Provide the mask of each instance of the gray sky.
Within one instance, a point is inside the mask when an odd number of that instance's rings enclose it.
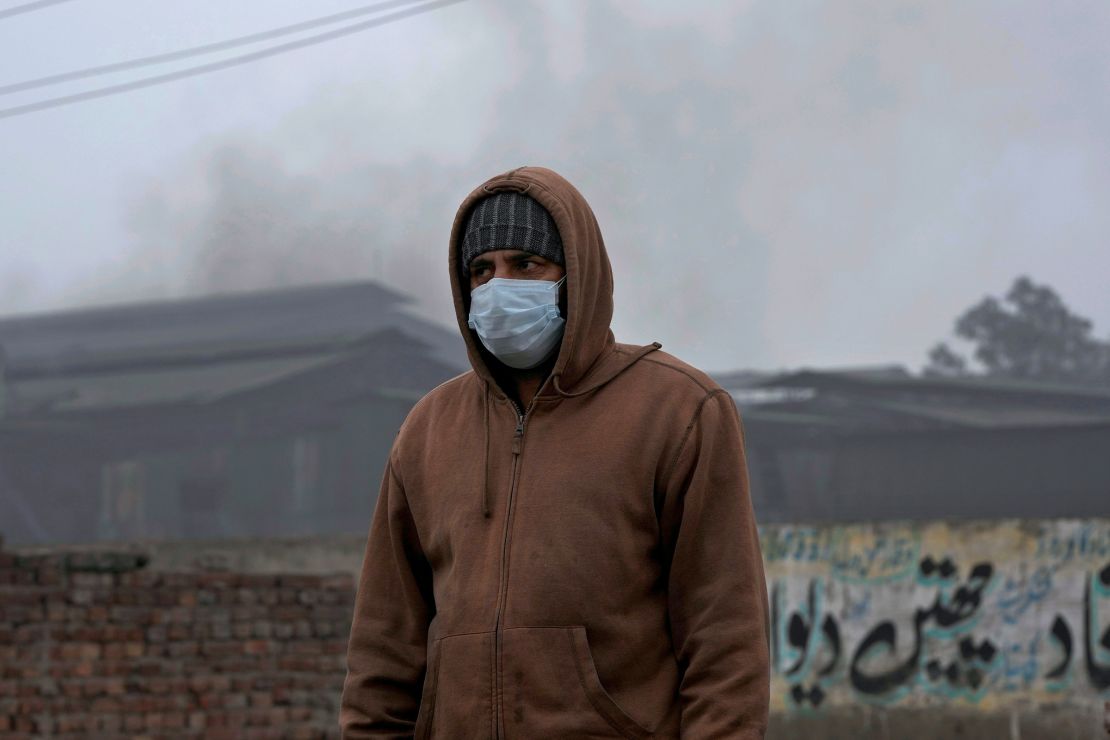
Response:
[[[1098,337],[1110,335],[1110,141],[1110,4],[1103,2],[653,2],[469,0],[429,14],[234,69],[82,104],[0,121],[0,313],[19,313],[88,304],[366,277],[383,279],[416,296],[423,315],[451,323],[444,250],[455,207],[468,190],[491,174],[522,164],[550,165],[580,187],[598,214],[617,276],[615,331],[620,341],[652,342],[705,369],[815,367],[901,362],[917,370],[933,342],[949,336],[954,317],[986,294],[1001,295],[1022,272],[1057,289],[1072,309],[1094,320]],[[161,3],[133,0],[78,0],[0,21],[0,84],[220,40],[359,6],[350,0]],[[0,98],[1,108],[130,79],[135,73]]]

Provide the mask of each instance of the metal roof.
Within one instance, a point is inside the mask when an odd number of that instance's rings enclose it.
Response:
[[[284,344],[319,341],[326,338],[362,336],[390,328],[398,329],[428,345],[428,351],[440,362],[461,369],[468,367],[463,344],[457,332],[414,315],[407,309],[412,300],[374,281],[353,281],[168,300],[138,302],[5,317],[0,319],[0,347],[5,349],[10,375],[98,362],[106,358],[176,352],[183,348],[193,353],[200,348]]]
[[[986,429],[1054,427],[1110,424],[1110,389],[1062,384],[975,377],[951,378],[916,377],[897,366],[824,371],[807,369],[726,386],[748,421],[822,428],[835,432],[914,431],[957,428]]]
[[[371,373],[362,386],[408,386],[393,366],[442,368],[449,374],[468,367],[460,336],[406,312],[408,299],[374,282],[361,281],[165,301],[153,301],[11,317],[0,320],[0,346],[7,355],[5,417],[10,420],[31,415],[211,402],[279,382],[335,364],[338,372]],[[374,361],[375,370],[341,370],[340,363],[381,352],[382,356]],[[422,371],[412,377],[426,378]]]
[[[138,369],[113,372],[30,379],[11,383],[11,415],[16,416],[34,413],[134,407],[178,403],[201,403],[230,395],[236,392],[282,380],[307,370],[334,362],[340,354],[324,354],[315,356],[276,357],[241,361],[219,362],[198,366],[190,365],[166,367],[154,370]]]

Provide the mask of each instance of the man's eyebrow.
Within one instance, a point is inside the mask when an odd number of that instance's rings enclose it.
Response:
[[[538,259],[543,260],[543,258],[531,252],[524,251],[520,251],[515,254],[509,256],[506,258],[517,263],[528,259]]]

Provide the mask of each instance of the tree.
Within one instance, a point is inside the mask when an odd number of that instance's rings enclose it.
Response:
[[[975,344],[974,355],[983,368],[982,376],[1093,385],[1110,385],[1110,342],[1099,341],[1091,336],[1092,322],[1071,312],[1051,287],[1033,283],[1027,276],[1019,276],[1002,302],[990,295],[962,314],[955,323],[956,335]],[[923,374],[932,377],[953,377],[973,375],[966,360],[942,341],[932,348]]]
[[[931,349],[929,355],[929,363],[925,368],[924,373],[929,376],[938,377],[960,377],[969,375],[966,360],[955,352],[944,342],[939,342]]]

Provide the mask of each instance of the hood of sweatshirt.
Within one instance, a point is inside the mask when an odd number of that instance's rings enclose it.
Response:
[[[554,394],[565,397],[583,395],[604,385],[647,354],[661,347],[659,343],[646,345],[633,352],[614,352],[615,339],[610,327],[613,311],[613,278],[611,266],[599,226],[591,208],[582,194],[562,176],[547,168],[529,166],[517,168],[491,178],[474,189],[459,206],[451,231],[449,247],[449,267],[454,303],[459,329],[466,344],[469,360],[476,374],[485,381],[490,392],[503,395],[487,363],[488,353],[468,324],[470,290],[460,260],[460,245],[467,216],[478,200],[497,192],[514,191],[529,195],[545,207],[552,217],[560,234],[565,258],[567,301],[566,327],[549,385],[540,391],[540,397]]]

